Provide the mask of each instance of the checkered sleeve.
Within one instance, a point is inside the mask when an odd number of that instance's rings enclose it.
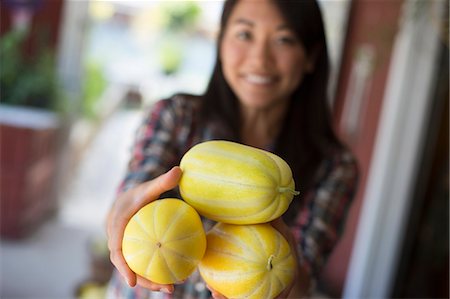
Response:
[[[293,230],[295,236],[297,241],[299,253],[303,264],[309,271],[313,277],[317,275],[337,242],[344,225],[348,208],[354,195],[357,182],[358,173],[356,163],[352,155],[348,152],[344,152],[323,163],[319,171],[318,178],[312,190],[305,194],[304,203],[298,214]]]
[[[137,130],[134,143],[131,150],[131,157],[128,166],[127,172],[124,179],[119,187],[119,192],[124,191],[141,183],[152,179],[164,173],[177,164],[179,159],[178,155],[177,140],[174,136],[179,129],[180,123],[178,118],[177,111],[172,99],[167,99],[156,102],[148,111],[145,115],[144,120]]]

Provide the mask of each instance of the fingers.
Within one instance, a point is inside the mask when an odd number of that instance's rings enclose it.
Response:
[[[290,239],[291,234],[292,236],[290,229],[280,216],[270,222],[272,226],[278,230],[282,235],[286,237],[289,236]]]
[[[281,299],[288,298],[289,295],[293,285],[292,285],[288,287],[282,291],[279,295],[274,298],[276,299]]]
[[[213,291],[215,292],[211,292],[211,294],[214,299],[227,299],[226,297],[222,295],[217,292]]]
[[[126,225],[134,214],[145,205],[159,198],[161,194],[175,187],[180,180],[182,171],[179,167],[174,167],[169,171],[151,181],[142,184],[121,194],[115,201],[108,215],[107,220],[108,247],[110,251],[110,259],[119,272],[126,280],[129,285],[133,287],[137,284],[144,285],[153,290],[159,291],[161,289],[168,293],[173,292],[173,285],[165,285],[155,284],[143,278],[138,276],[130,269],[123,256],[122,249],[122,242]]]
[[[159,198],[161,194],[175,187],[180,180],[182,171],[179,167],[173,167],[170,171],[148,182],[144,183],[139,186],[129,194],[124,194],[117,199],[116,202],[117,206],[113,208],[113,211],[111,217],[114,221],[110,224],[109,228],[113,233],[109,233],[110,239],[114,247],[121,247],[124,231],[127,224],[133,215],[143,206]],[[131,205],[126,198],[131,198],[132,202]]]
[[[144,202],[148,203],[156,199],[163,193],[176,187],[181,177],[182,172],[180,167],[176,166],[164,174],[147,183],[143,184],[143,189],[144,189],[143,193],[138,195],[135,199],[138,203]]]
[[[211,291],[212,298],[213,297],[215,299],[227,299],[227,297],[226,297],[213,289],[213,288],[208,285],[205,286]]]
[[[122,240],[125,227],[128,222],[135,213],[143,206],[157,199],[163,193],[175,187],[177,184],[181,176],[181,170],[179,167],[175,167],[166,173],[148,182],[142,184],[120,195],[116,200],[108,216],[108,221],[107,232],[112,244],[118,244],[118,242]]]
[[[172,284],[161,284],[155,283],[146,279],[142,276],[136,275],[137,279],[137,283],[138,285],[151,290],[154,291],[161,292],[169,294],[173,293],[174,289],[174,285]]]
[[[123,256],[122,249],[122,241],[125,227],[128,222],[128,217],[122,217],[117,213],[117,209],[113,209],[109,217],[107,235],[108,233],[108,247],[110,251],[110,259],[113,264],[131,287],[136,286],[136,276],[134,272],[129,268]],[[119,197],[118,200],[122,200]]]
[[[292,234],[291,230],[283,220],[281,217],[280,217],[270,222],[271,225],[283,235],[290,245],[292,249],[294,254],[296,254],[296,247],[294,235]]]
[[[110,252],[110,259],[113,264],[122,276],[123,276],[127,283],[130,287],[134,287],[135,286],[137,282],[137,278],[135,273],[129,268],[122,254],[122,253],[121,249],[117,249]]]
[[[171,284],[160,284],[152,282],[139,275],[137,275],[132,271],[129,268],[120,250],[116,250],[115,252],[111,252],[111,260],[116,267],[119,272],[125,279],[130,287],[133,287],[137,285],[141,286],[154,291],[158,291],[170,294],[174,291],[174,286]]]
[[[272,221],[271,220],[271,225],[281,233],[285,238],[289,244],[291,248],[291,251],[295,259],[297,264],[298,264],[298,252],[297,254],[295,239],[289,227],[283,220],[281,217],[279,217]],[[296,267],[296,270],[294,274],[294,278],[290,285],[287,286],[275,299],[288,298],[298,278],[298,267]]]

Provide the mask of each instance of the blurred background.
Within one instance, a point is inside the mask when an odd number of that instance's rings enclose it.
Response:
[[[104,231],[105,217],[125,170],[134,133],[141,119],[143,109],[157,100],[177,92],[200,94],[204,91],[213,66],[222,1],[149,1],[1,0],[1,13],[0,44],[0,298],[103,298],[105,284],[111,272]],[[332,69],[329,93],[336,130],[357,156],[361,171],[361,179],[356,197],[350,209],[343,237],[327,263],[318,284],[324,297],[367,298],[449,298],[449,292],[449,45],[448,0],[319,0],[324,15]]]

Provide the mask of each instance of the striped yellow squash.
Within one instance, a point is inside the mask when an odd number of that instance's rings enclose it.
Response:
[[[297,194],[290,167],[284,160],[272,153],[252,147],[228,141],[216,140],[201,143],[194,146],[184,155],[180,163],[183,173],[179,184],[181,196],[202,215],[219,222],[235,224],[251,224],[268,222],[282,215],[287,209],[293,198]]]
[[[218,223],[207,234],[207,250],[199,265],[199,272],[207,284],[215,290],[229,298],[244,298],[267,299],[276,297],[292,282],[295,272],[296,262],[292,254],[289,244],[281,234],[269,224],[237,225]]]
[[[140,209],[130,220],[126,227],[122,244],[122,252],[127,263],[134,272],[156,283],[169,284],[184,280],[195,270],[206,249],[206,237],[199,214],[190,206],[181,200],[175,199],[163,199],[152,202]]]

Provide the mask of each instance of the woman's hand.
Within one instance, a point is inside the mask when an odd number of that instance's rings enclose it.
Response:
[[[294,237],[290,229],[285,223],[282,219],[281,217],[278,218],[270,222],[271,225],[281,233],[288,242],[291,248],[292,253],[294,256],[296,262],[298,265],[298,256]],[[298,279],[298,267],[296,267],[296,271],[294,275],[294,278],[291,284],[282,291],[276,298],[279,299],[284,298],[288,298],[289,295],[293,287]]]
[[[212,298],[215,299],[226,299],[228,298],[224,296],[218,292],[214,290],[214,289],[207,285],[207,288],[210,290]]]
[[[296,271],[292,283],[276,297],[277,299],[286,298],[303,298],[307,297],[310,285],[310,277],[308,273],[304,267],[299,263],[299,259],[296,242],[294,236],[289,228],[286,224],[281,217],[279,217],[271,222],[271,225],[276,229],[283,235],[290,245],[292,252],[297,263]]]
[[[107,222],[107,227],[108,245],[110,252],[110,258],[113,264],[131,287],[138,285],[156,291],[161,291],[167,293],[172,293],[174,289],[173,284],[158,284],[150,281],[136,274],[130,269],[125,260],[122,253],[122,241],[126,225],[133,215],[141,208],[147,204],[159,198],[161,194],[175,187],[178,183],[180,179],[182,171],[179,167],[175,167],[166,173],[148,182],[143,183],[119,195],[112,206],[108,215]]]

